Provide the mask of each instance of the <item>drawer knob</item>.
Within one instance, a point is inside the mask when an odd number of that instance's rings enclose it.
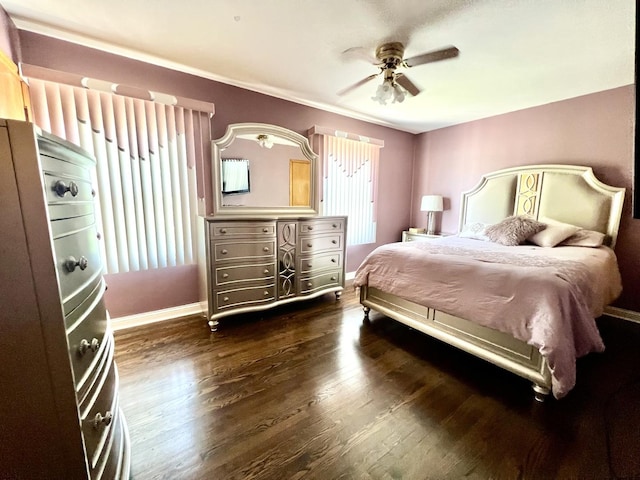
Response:
[[[263,247],[263,251],[265,252],[269,252],[269,247],[265,247],[267,246]]]
[[[54,185],[54,189],[57,195],[63,198],[68,191],[75,198],[78,194],[79,190],[78,186],[74,181],[70,181],[68,185],[62,180],[58,180]]]
[[[102,239],[102,236],[100,232],[97,232],[96,235],[97,239],[100,240]]]
[[[68,272],[74,272],[77,266],[82,270],[85,270],[88,266],[88,261],[86,257],[82,256],[77,261],[74,256],[70,256],[66,261],[65,259],[64,265]]]
[[[97,429],[102,425],[107,426],[111,423],[113,419],[113,415],[111,411],[107,411],[104,416],[100,413],[97,413],[94,418],[93,423],[94,428]]]
[[[313,226],[308,226],[308,230],[310,231],[313,230]]]
[[[223,296],[223,301],[226,302],[228,302],[229,301],[229,297],[225,296],[224,298]]]
[[[337,228],[338,226],[338,225],[334,223],[333,225],[332,223],[332,227],[334,228]]]
[[[337,240],[333,239],[335,240],[332,240],[332,244],[337,244]]]
[[[268,275],[270,273],[269,270],[270,269],[266,269],[262,272],[266,275]]]
[[[92,197],[95,197],[96,196],[96,192],[95,189],[92,188],[91,193]]]
[[[331,258],[331,262],[334,263],[338,262],[337,261],[336,258]]]
[[[226,234],[227,232],[227,230],[225,228],[221,228],[223,229],[220,229],[220,233],[222,234]]]
[[[310,263],[308,263],[307,266],[307,268],[312,268],[312,264]]]
[[[221,255],[222,254],[224,255],[228,253],[228,250],[226,249],[222,249],[221,251]]]
[[[99,340],[97,338],[93,338],[90,343],[87,339],[82,339],[78,348],[79,353],[82,357],[88,350],[90,350],[95,353],[99,348],[100,344]]]
[[[269,231],[270,230],[266,227],[264,227],[262,231],[265,233],[268,233]]]
[[[312,287],[312,282],[308,282],[307,285],[308,287]]]
[[[229,277],[229,274],[227,273],[223,273],[222,276],[222,278],[226,278],[225,279]]]
[[[331,279],[332,281],[336,281],[336,277],[334,276],[332,276]]]
[[[307,246],[307,247],[311,248],[313,246],[312,243],[308,243]]]
[[[264,295],[265,297],[269,296],[270,292],[268,291],[264,291]]]

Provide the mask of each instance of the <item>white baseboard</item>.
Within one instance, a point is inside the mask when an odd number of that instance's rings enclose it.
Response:
[[[153,311],[115,318],[111,320],[112,329],[116,331],[148,324],[190,316],[201,315],[205,312],[200,302]]]
[[[608,306],[604,308],[604,314],[613,317],[634,322],[640,323],[640,312],[620,308],[616,307]]]

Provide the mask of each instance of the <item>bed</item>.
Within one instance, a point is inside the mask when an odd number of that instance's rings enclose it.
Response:
[[[542,402],[549,394],[562,399],[576,384],[576,357],[605,350],[594,319],[603,314],[604,307],[619,297],[622,287],[614,249],[626,190],[601,183],[594,175],[591,167],[559,165],[532,165],[501,170],[484,175],[474,189],[462,194],[459,233],[427,242],[401,242],[380,246],[368,255],[356,271],[354,286],[359,288],[366,322],[371,309],[525,378],[533,382],[534,398]],[[514,221],[537,227],[535,232],[518,232],[517,246],[511,237],[504,241],[504,225],[512,225]]]

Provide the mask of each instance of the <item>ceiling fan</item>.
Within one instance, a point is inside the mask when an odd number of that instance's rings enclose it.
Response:
[[[379,45],[376,49],[374,59],[360,47],[349,48],[342,53],[355,53],[365,57],[369,61],[380,69],[379,73],[373,74],[338,92],[340,96],[344,95],[369,82],[381,74],[384,75],[382,84],[378,87],[376,94],[372,99],[383,105],[392,98],[394,102],[403,102],[406,92],[414,96],[419,94],[421,90],[403,73],[396,71],[400,68],[409,68],[458,56],[459,51],[456,47],[452,46],[404,59],[404,45],[399,42],[390,42]]]

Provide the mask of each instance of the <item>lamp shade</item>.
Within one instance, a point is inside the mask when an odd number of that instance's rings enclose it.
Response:
[[[443,197],[440,195],[426,195],[422,197],[420,211],[430,211],[439,212],[443,211]]]

